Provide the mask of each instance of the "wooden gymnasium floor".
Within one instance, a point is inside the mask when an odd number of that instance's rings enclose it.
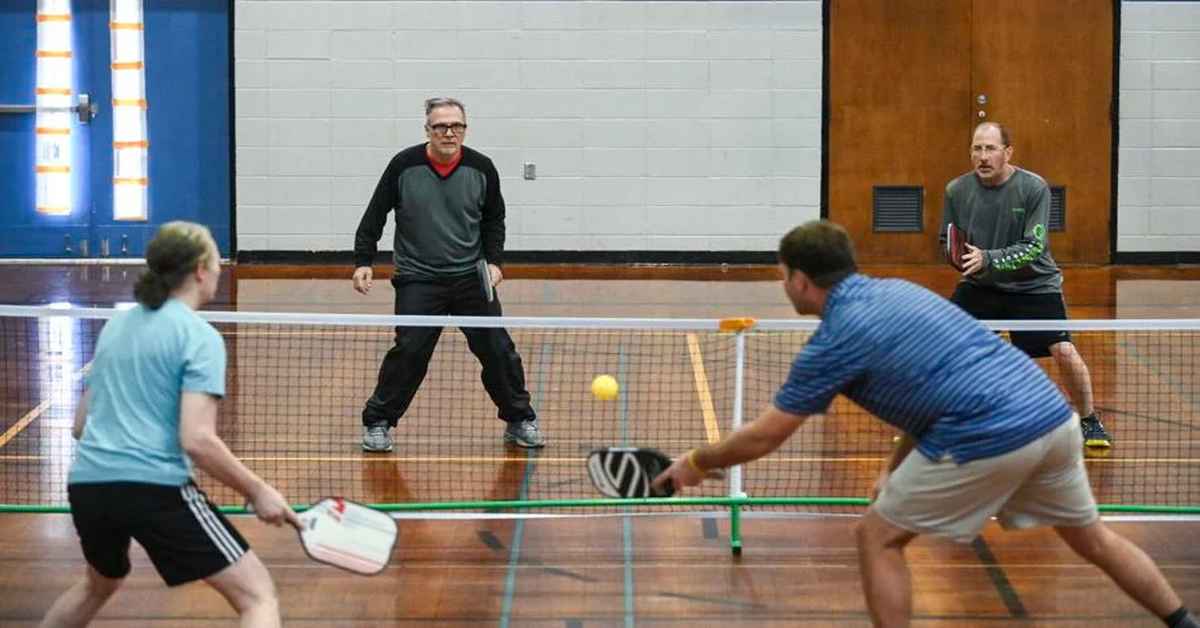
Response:
[[[794,515],[746,519],[743,528],[745,551],[739,559],[729,555],[727,519],[702,515],[507,519],[401,519],[400,548],[387,572],[372,578],[355,577],[308,562],[291,534],[240,516],[234,520],[277,578],[286,625],[313,626],[722,626],[867,626],[849,516],[814,517]],[[1046,531],[1005,533],[992,524],[972,546],[921,538],[910,547],[917,626],[1160,626]],[[792,316],[771,268],[511,267],[501,291],[508,316],[781,317]],[[33,626],[58,594],[80,574],[83,564],[69,516],[54,514],[0,514],[0,626]],[[1200,318],[1200,268],[1081,267],[1067,269],[1066,294],[1073,318]],[[344,268],[244,266],[229,270],[214,310],[390,313],[391,287],[381,280],[368,298],[351,292]],[[133,571],[125,587],[101,614],[96,626],[230,626],[234,614],[203,584],[167,590],[136,545]],[[0,266],[0,303],[100,305],[128,300],[135,266]],[[1179,518],[1150,522],[1120,517],[1111,525],[1149,551],[1191,607],[1200,608],[1200,523]],[[864,269],[873,274],[910,278],[946,295],[952,290],[954,275],[942,267],[893,266]],[[27,473],[29,469],[4,460],[0,444],[0,474]],[[1136,448],[1126,461],[1150,464]],[[0,415],[0,431],[9,430],[14,417]],[[1088,468],[1103,476],[1105,463],[1100,460]]]

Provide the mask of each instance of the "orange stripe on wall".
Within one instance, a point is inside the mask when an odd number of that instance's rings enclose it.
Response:
[[[63,95],[68,96],[72,93],[70,88],[43,87],[39,87],[34,90],[37,95]]]
[[[113,178],[113,185],[129,185],[148,186],[148,178]]]
[[[147,105],[147,101],[143,99],[113,99],[111,104],[115,107],[138,107],[144,109],[148,108]]]
[[[148,141],[114,141],[113,146],[117,149],[148,148]]]
[[[134,62],[120,62],[112,63],[110,67],[114,70],[140,70],[144,68],[144,63],[140,61]]]
[[[37,22],[67,22],[71,21],[71,16],[68,14],[37,14]]]
[[[69,51],[36,50],[36,57],[47,58],[72,58],[72,53],[70,51]]]
[[[36,210],[38,213],[55,215],[63,215],[71,213],[68,207],[56,206],[37,206]]]
[[[110,22],[110,29],[115,30],[143,30],[143,23],[123,22]]]
[[[36,127],[35,132],[36,135],[70,135],[70,128]]]
[[[37,173],[70,173],[70,166],[56,166],[38,165],[35,169]]]

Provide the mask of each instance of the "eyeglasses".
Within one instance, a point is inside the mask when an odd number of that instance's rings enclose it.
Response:
[[[973,145],[970,152],[974,155],[988,155],[1002,152],[1007,146],[998,146],[988,144],[990,145]]]
[[[462,135],[468,127],[465,123],[439,123],[426,126],[433,133],[439,135],[444,135],[448,132],[453,131],[455,135]]]

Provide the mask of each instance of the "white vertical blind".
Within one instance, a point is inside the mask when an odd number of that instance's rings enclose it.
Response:
[[[37,31],[35,103],[37,107],[35,131],[36,137],[36,211],[43,214],[56,215],[68,215],[72,212],[71,136],[72,122],[73,69],[70,0],[37,0]]]
[[[113,177],[113,208],[115,220],[146,220],[148,216],[148,146],[146,114],[143,6],[141,0],[110,0],[111,62],[112,71],[114,172]]]

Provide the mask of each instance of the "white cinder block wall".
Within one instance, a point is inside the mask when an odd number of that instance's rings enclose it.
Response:
[[[466,103],[469,126],[467,144],[490,155],[498,166],[508,207],[508,250],[773,250],[786,228],[819,216],[822,37],[820,1],[590,1],[556,0],[476,2],[236,0],[235,9],[235,65],[238,248],[242,250],[351,250],[357,222],[388,159],[401,148],[424,140],[422,100],[435,95],[455,96]],[[523,163],[536,163],[537,180],[522,179]],[[391,249],[390,226],[380,249]]]
[[[1200,251],[1200,2],[1149,2],[1126,0],[1121,4],[1119,171],[1118,176],[1118,252],[1171,252]]]

